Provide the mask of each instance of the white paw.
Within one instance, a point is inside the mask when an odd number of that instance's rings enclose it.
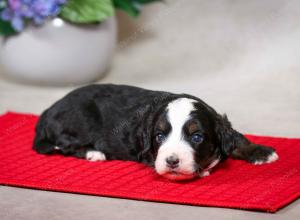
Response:
[[[208,171],[203,171],[198,175],[201,177],[205,177],[210,175],[210,172]]]
[[[260,165],[266,163],[270,163],[274,162],[279,159],[279,157],[276,152],[274,152],[268,156],[267,160],[263,161],[259,160],[254,162],[254,165]]]
[[[86,154],[86,159],[90,161],[101,161],[106,160],[105,154],[101,153],[103,152],[97,151],[88,151]]]

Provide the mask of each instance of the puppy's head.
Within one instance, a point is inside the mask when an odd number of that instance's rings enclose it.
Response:
[[[220,116],[212,109],[204,103],[198,100],[187,98],[178,98],[168,103],[164,110],[158,114],[152,125],[151,138],[152,136],[151,145],[155,169],[157,173],[169,179],[178,180],[192,179],[200,174],[216,165],[218,162],[229,154],[233,146],[230,135],[229,135],[231,127],[227,119]]]

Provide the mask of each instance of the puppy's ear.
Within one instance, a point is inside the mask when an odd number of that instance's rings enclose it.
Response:
[[[152,151],[152,135],[153,119],[153,115],[150,114],[150,107],[146,105],[145,110],[142,114],[139,115],[140,119],[139,120],[137,119],[136,121],[142,121],[142,123],[137,132],[138,139],[139,141],[140,151],[138,154],[138,160],[141,162],[151,165],[154,161],[154,155]]]
[[[154,159],[154,155],[152,151],[152,136],[151,131],[150,129],[144,128],[145,129],[141,129],[138,135],[139,137],[140,151],[138,155],[138,159],[139,161],[150,165],[153,163]]]
[[[215,126],[215,131],[217,138],[217,143],[221,151],[222,156],[223,158],[227,158],[232,152],[234,150],[235,144],[235,137],[238,133],[233,129],[232,130],[231,124],[228,119],[226,115],[220,116],[222,115],[217,115]]]

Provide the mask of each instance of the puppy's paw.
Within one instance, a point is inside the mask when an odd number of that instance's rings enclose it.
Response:
[[[247,161],[255,165],[259,165],[267,163],[271,163],[279,159],[279,157],[273,148],[260,145],[258,145],[252,144],[252,150],[248,152],[247,159]]]
[[[240,159],[256,165],[259,165],[267,163],[271,163],[279,159],[279,157],[273,148],[265,146],[254,144],[250,144],[242,148],[236,148],[233,152],[232,157],[235,159]]]
[[[199,175],[199,177],[202,177],[200,178],[205,177],[210,175],[210,172],[208,171],[202,171]]]
[[[279,159],[279,156],[278,155],[275,151],[273,152],[267,156],[265,156],[262,158],[256,160],[252,162],[255,165],[260,165],[266,163],[270,163],[274,162]]]
[[[97,151],[88,151],[86,154],[86,159],[90,161],[102,161],[106,160],[106,158],[105,154],[101,153],[103,152]]]

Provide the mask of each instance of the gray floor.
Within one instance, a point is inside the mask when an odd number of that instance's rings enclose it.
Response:
[[[300,137],[300,66],[299,62],[300,48],[300,1],[269,0],[265,1],[238,1],[224,0],[218,1],[174,0],[167,3],[151,5],[137,21],[130,21],[124,14],[119,14],[120,30],[120,45],[117,50],[114,62],[107,76],[98,83],[110,82],[135,85],[147,88],[190,93],[202,98],[221,113],[226,112],[236,129],[245,133],[294,137]],[[228,209],[187,206],[146,202],[32,190],[0,186],[0,219],[38,219],[47,217],[49,219],[102,219],[130,219],[135,217],[141,219],[216,219],[252,219],[256,217],[260,219],[300,219],[300,202],[297,201],[275,214],[271,214]],[[75,87],[73,86],[60,88],[23,85],[0,78],[0,114],[10,110],[24,112],[33,112],[38,114],[56,100]]]

